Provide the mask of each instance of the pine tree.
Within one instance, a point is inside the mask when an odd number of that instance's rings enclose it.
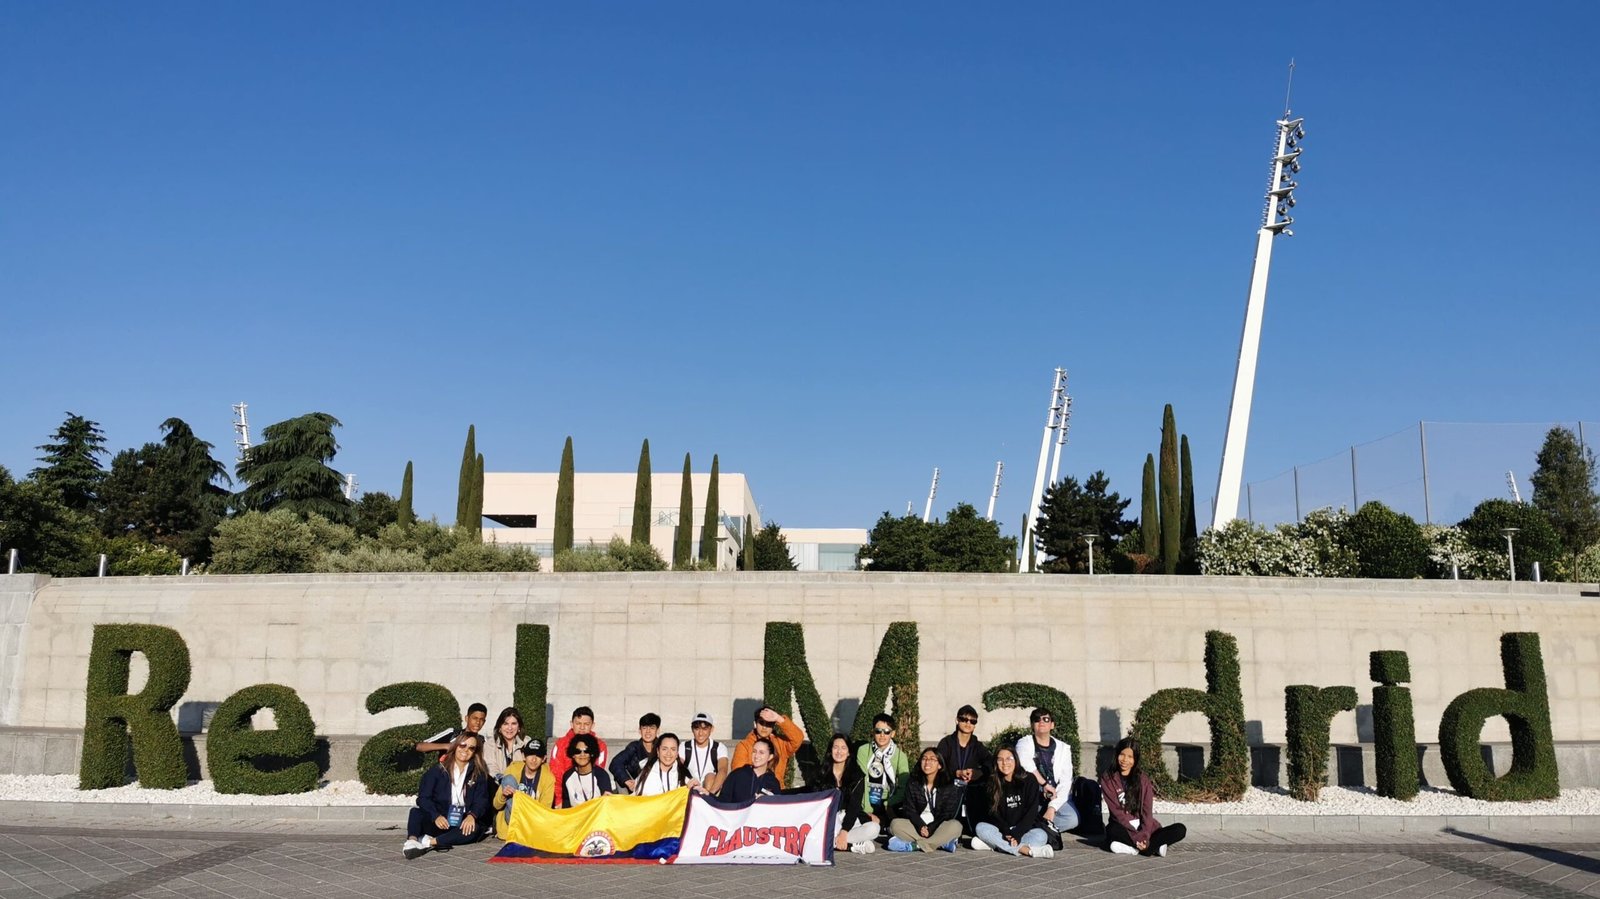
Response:
[[[717,537],[720,519],[719,496],[719,457],[714,453],[707,493],[699,550],[699,558],[702,563],[707,562],[717,565],[721,562],[717,555]]]
[[[398,512],[399,516],[398,521],[403,525],[409,525],[415,523],[416,517],[414,509],[413,488],[413,462],[408,460],[404,473],[400,495],[398,501],[399,508]]]
[[[1198,538],[1193,475],[1189,441],[1186,434],[1180,437],[1181,472],[1182,542],[1180,553],[1180,571],[1185,574],[1198,574],[1198,564],[1195,558]]]
[[[476,457],[474,473],[472,484],[472,499],[469,511],[468,534],[476,542],[482,542],[482,520],[484,500],[484,455],[480,453]]]
[[[636,488],[630,542],[637,544],[649,544],[652,513],[652,474],[648,438],[642,443],[636,478]]]
[[[1181,492],[1179,469],[1179,450],[1174,413],[1171,405],[1167,404],[1164,409],[1159,468],[1159,500],[1161,520],[1160,536],[1161,546],[1161,567],[1164,574],[1175,574],[1180,560],[1182,523]]]
[[[1596,464],[1594,450],[1580,445],[1574,432],[1558,425],[1549,431],[1536,458],[1537,467],[1530,479],[1533,487],[1532,504],[1546,516],[1562,543],[1564,554],[1576,570],[1578,556],[1600,539],[1600,501],[1595,492]]]
[[[1158,510],[1158,498],[1156,490],[1156,470],[1154,456],[1148,453],[1143,472],[1140,527],[1143,554],[1153,560],[1159,556],[1160,548],[1160,522]]]
[[[35,447],[45,453],[37,460],[45,464],[31,472],[32,479],[52,493],[69,509],[82,512],[90,511],[96,504],[98,487],[106,476],[98,457],[108,454],[104,448],[105,438],[97,423],[71,412],[52,436],[55,442]]]
[[[674,538],[673,569],[685,569],[691,567],[691,524],[692,512],[691,463],[690,454],[686,452],[681,482],[680,502],[676,533]]]
[[[276,508],[286,508],[302,516],[315,514],[342,524],[352,519],[352,505],[343,493],[344,476],[329,465],[339,448],[332,430],[341,423],[329,414],[317,412],[269,425],[262,430],[263,441],[253,446],[237,467],[238,476],[247,485],[234,498],[241,509],[266,512]]]
[[[455,523],[458,528],[466,527],[469,514],[469,505],[471,497],[471,485],[475,470],[476,451],[475,446],[475,425],[470,425],[464,448],[458,483],[458,498]]]
[[[555,514],[553,552],[557,553],[572,549],[574,538],[574,503],[575,479],[572,438],[568,436],[564,445],[558,477]]]

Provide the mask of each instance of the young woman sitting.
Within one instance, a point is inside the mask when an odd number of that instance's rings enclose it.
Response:
[[[807,786],[816,791],[839,789],[841,797],[836,823],[836,850],[866,854],[876,850],[875,842],[881,832],[881,826],[869,817],[863,806],[862,795],[865,778],[860,768],[852,762],[850,745],[847,736],[836,732],[831,739],[819,782]]]
[[[608,773],[596,763],[599,751],[597,738],[590,734],[580,734],[572,737],[567,748],[572,767],[567,773],[562,786],[563,808],[571,808],[603,795],[608,795],[614,792],[613,784]]]
[[[663,794],[684,786],[697,789],[701,783],[691,776],[686,762],[679,754],[680,740],[674,733],[665,733],[656,738],[655,756],[641,768],[635,780],[634,796],[650,796]]]
[[[931,852],[936,848],[952,851],[963,830],[959,818],[960,794],[946,771],[937,749],[931,747],[924,750],[920,757],[917,772],[913,775],[898,813],[890,824],[889,850],[899,852],[920,851]]]
[[[463,732],[452,741],[449,752],[439,763],[428,768],[421,781],[415,807],[410,810],[403,853],[407,860],[414,859],[430,849],[446,851],[453,846],[477,842],[486,835],[490,816],[491,780],[484,766],[481,754],[482,739],[477,733]]]
[[[767,737],[758,737],[749,750],[750,763],[739,767],[730,772],[717,797],[720,801],[730,803],[743,803],[751,801],[761,795],[774,795],[781,792],[781,784],[769,769],[776,754],[772,740]]]
[[[1162,827],[1153,815],[1154,787],[1152,781],[1140,769],[1140,747],[1137,741],[1129,736],[1116,744],[1113,761],[1100,776],[1100,784],[1109,812],[1105,848],[1114,853],[1165,857],[1169,846],[1183,840],[1187,829],[1181,823]]]
[[[1015,750],[1011,747],[1002,747],[994,757],[994,771],[987,779],[987,798],[968,798],[968,811],[977,811],[978,821],[972,843],[974,851],[994,849],[1014,855],[1048,858],[1053,855],[1047,833],[1040,824],[1039,786],[1035,777],[1020,771]]]

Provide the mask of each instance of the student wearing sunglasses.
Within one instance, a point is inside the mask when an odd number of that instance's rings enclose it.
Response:
[[[885,713],[874,717],[872,741],[858,748],[856,762],[863,775],[862,810],[868,819],[886,832],[893,817],[893,810],[901,806],[906,794],[910,765],[905,753],[899,749],[894,740],[896,726],[893,718]]]
[[[970,705],[964,705],[957,711],[955,732],[941,739],[936,748],[944,766],[961,796],[961,819],[964,831],[968,836],[974,833],[976,804],[982,800],[978,795],[992,768],[992,756],[974,732],[979,719],[976,709]]]
[[[599,752],[598,739],[591,734],[580,734],[573,737],[567,747],[571,767],[562,782],[562,792],[563,808],[571,808],[600,796],[612,794],[615,790],[609,774],[597,764]]]
[[[1071,749],[1065,742],[1052,738],[1053,716],[1049,709],[1035,707],[1030,714],[1031,735],[1018,740],[1016,751],[1018,762],[1024,771],[1033,776],[1039,784],[1043,805],[1041,817],[1046,827],[1059,833],[1064,833],[1078,827],[1079,819],[1076,809],[1069,801],[1071,787],[1074,777]]]
[[[421,781],[415,807],[410,810],[403,852],[405,859],[411,860],[431,849],[446,851],[453,846],[477,842],[486,836],[491,813],[491,781],[481,756],[482,736],[469,730],[454,738],[445,757],[426,771]]]

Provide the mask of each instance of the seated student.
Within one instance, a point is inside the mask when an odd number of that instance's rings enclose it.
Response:
[[[680,747],[680,754],[687,763],[691,777],[699,781],[703,792],[716,795],[730,768],[729,756],[722,744],[712,739],[714,722],[710,715],[702,712],[696,715],[691,723],[692,741]]]
[[[525,750],[530,738],[523,733],[521,713],[514,707],[507,707],[500,714],[486,742],[484,753],[485,766],[492,778],[497,780],[508,771],[511,765],[523,759]]]
[[[881,833],[881,826],[871,819],[863,807],[862,797],[864,773],[851,759],[851,749],[847,736],[836,732],[831,738],[819,782],[806,784],[812,790],[838,789],[841,793],[836,823],[836,850],[868,854],[876,850],[875,841]]]
[[[1040,790],[1035,778],[1019,770],[1016,753],[1012,747],[1002,747],[994,756],[995,771],[988,780],[986,797],[981,791],[968,797],[968,807],[978,819],[971,846],[975,851],[994,849],[1014,855],[1048,858],[1054,855],[1046,832],[1040,825]]]
[[[542,741],[538,739],[529,739],[519,760],[512,763],[498,779],[499,789],[493,793],[492,804],[496,813],[505,808],[504,822],[510,822],[509,806],[516,796],[529,796],[537,804],[547,808],[555,808],[555,779],[545,764],[545,749]]]
[[[567,749],[571,765],[561,785],[562,808],[573,808],[599,796],[608,795],[614,792],[613,784],[607,772],[594,762],[598,753],[598,739],[589,733],[572,736]]]
[[[1141,854],[1147,856],[1167,856],[1169,846],[1183,840],[1187,832],[1183,823],[1162,827],[1153,815],[1154,785],[1150,778],[1143,773],[1140,766],[1141,749],[1137,740],[1128,736],[1116,744],[1114,758],[1098,779],[1109,812],[1104,849],[1119,854]]]
[[[1025,772],[1034,776],[1041,788],[1042,818],[1047,829],[1062,833],[1075,829],[1079,823],[1079,818],[1075,807],[1069,802],[1073,773],[1071,749],[1067,744],[1052,737],[1053,715],[1046,708],[1034,708],[1030,714],[1032,734],[1019,740],[1015,747],[1018,763]]]
[[[591,763],[603,769],[608,759],[606,744],[593,734],[594,722],[594,713],[588,706],[580,706],[573,711],[571,718],[571,727],[567,733],[554,741],[553,751],[548,763],[556,782],[556,796],[558,807],[565,807],[563,792],[566,774],[571,769],[571,757],[569,751],[569,743],[578,735],[588,735],[595,741],[596,751]]]
[[[425,754],[435,752],[445,753],[450,751],[457,737],[464,733],[480,734],[487,718],[487,708],[484,704],[475,702],[469,706],[464,716],[464,725],[462,729],[448,728],[433,735],[416,744],[416,751]]]
[[[701,786],[700,781],[692,776],[686,762],[680,754],[680,741],[674,733],[661,734],[656,741],[655,756],[640,770],[633,793],[640,796],[660,795],[685,786],[698,790]]]
[[[486,835],[490,811],[491,781],[483,764],[481,753],[482,738],[476,733],[463,733],[450,744],[451,752],[436,765],[430,766],[421,780],[415,806],[410,810],[403,853],[408,861],[431,849],[446,851],[453,846],[477,842]]]
[[[657,739],[661,722],[660,716],[652,712],[641,716],[638,723],[639,739],[630,742],[609,764],[608,769],[619,793],[636,793],[637,778],[640,771],[655,755]]]
[[[885,830],[905,796],[910,766],[907,757],[894,742],[895,720],[885,713],[874,717],[872,741],[857,749],[857,765],[863,775],[861,807],[867,820]]]
[[[750,751],[750,763],[736,768],[727,777],[717,797],[721,802],[744,803],[764,795],[775,795],[781,792],[781,784],[770,768],[775,752],[772,739],[761,737],[756,740]]]
[[[964,705],[957,711],[955,732],[941,739],[937,746],[941,758],[954,783],[962,789],[961,818],[965,834],[972,834],[977,814],[977,805],[982,802],[982,791],[991,770],[992,758],[987,748],[974,734],[979,715],[972,705]]]
[[[755,712],[751,732],[735,746],[729,768],[735,769],[751,763],[750,753],[758,739],[767,739],[774,753],[771,765],[772,772],[780,784],[784,783],[789,760],[805,741],[805,735],[793,721],[768,706],[763,706]]]
[[[888,849],[893,852],[953,850],[962,832],[959,816],[959,793],[945,770],[937,748],[924,749],[919,759],[918,773],[912,776],[897,815],[891,822]]]

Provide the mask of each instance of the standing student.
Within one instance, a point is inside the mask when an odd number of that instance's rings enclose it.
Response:
[[[978,718],[977,710],[971,705],[964,705],[957,711],[955,731],[941,740],[936,746],[946,769],[961,792],[961,816],[964,832],[972,835],[976,817],[976,808],[983,798],[981,794],[991,771],[992,759],[988,750],[974,734]]]
[[[633,791],[634,795],[645,796],[659,795],[682,787],[699,788],[701,783],[691,776],[688,766],[680,753],[680,741],[675,733],[660,734],[656,742],[655,756],[640,769]]]
[[[865,778],[859,766],[854,763],[848,739],[842,733],[835,733],[831,739],[818,782],[806,784],[813,790],[838,789],[841,794],[836,820],[836,850],[867,854],[876,850],[875,842],[881,832],[881,826],[872,820],[864,810],[861,795]]]
[[[733,769],[727,777],[717,797],[721,802],[744,803],[764,795],[775,795],[781,792],[781,783],[769,768],[776,754],[772,739],[765,737],[756,739],[749,753],[750,763]]]
[[[959,797],[936,748],[926,748],[920,755],[917,774],[912,777],[898,814],[890,823],[889,850],[895,852],[953,850],[962,832],[959,816]]]
[[[857,764],[863,775],[861,807],[868,820],[886,830],[905,795],[910,766],[907,757],[894,742],[895,720],[887,714],[880,714],[874,717],[872,741],[857,749]]]
[[[403,854],[408,861],[431,849],[446,851],[453,846],[477,842],[486,835],[490,812],[491,781],[484,766],[481,754],[482,739],[477,733],[463,733],[450,744],[450,753],[437,764],[429,767],[421,780],[415,806],[409,812]]]
[[[1069,801],[1073,775],[1071,748],[1063,741],[1053,739],[1053,716],[1049,709],[1035,707],[1030,714],[1031,734],[1017,742],[1016,751],[1018,762],[1024,771],[1035,777],[1040,787],[1043,804],[1041,816],[1047,827],[1061,833],[1072,830],[1078,826],[1079,821],[1076,809]]]
[[[606,771],[595,762],[599,754],[598,739],[591,734],[574,735],[568,745],[568,754],[571,766],[561,783],[562,808],[573,808],[598,797],[611,794],[615,791],[612,780]]]
[[[724,746],[713,739],[714,721],[708,713],[700,712],[691,721],[692,740],[680,747],[680,754],[686,762],[691,776],[699,781],[704,792],[714,795],[718,792],[730,769],[729,757]]]
[[[974,850],[994,849],[1014,855],[1048,858],[1053,855],[1048,835],[1040,825],[1040,789],[1035,778],[1019,769],[1015,749],[1003,746],[994,756],[994,772],[987,781],[987,797],[980,794],[969,797],[969,808],[976,813],[975,835],[971,845]]]
[[[593,734],[594,724],[594,713],[588,706],[579,706],[572,713],[570,730],[555,741],[552,755],[549,760],[550,771],[556,780],[557,800],[558,806],[565,807],[563,792],[566,774],[571,770],[570,742],[577,736],[588,736],[594,741],[595,753],[591,763],[603,769],[608,759],[605,742]]]
[[[507,707],[500,714],[485,746],[484,755],[485,765],[491,777],[496,779],[505,774],[512,764],[522,760],[530,738],[523,733],[520,712],[514,707]]]
[[[638,724],[639,739],[629,742],[607,767],[619,792],[637,793],[637,778],[640,771],[655,755],[661,719],[656,713],[650,712],[640,717]]]
[[[1187,835],[1184,824],[1160,825],[1153,815],[1154,784],[1142,770],[1140,764],[1141,749],[1137,740],[1128,736],[1116,744],[1114,758],[1101,775],[1099,782],[1109,810],[1109,821],[1106,826],[1106,849],[1117,854],[1139,854],[1147,856],[1167,856],[1169,846],[1182,840]]]
[[[499,789],[494,792],[492,799],[493,809],[498,812],[505,808],[504,822],[509,823],[510,818],[509,805],[518,796],[529,796],[533,802],[546,808],[555,808],[555,778],[545,764],[545,750],[543,741],[535,738],[527,740],[521,759],[512,763],[498,779]]]
[[[487,708],[484,704],[475,702],[469,705],[463,719],[463,728],[448,728],[426,738],[415,746],[419,753],[450,752],[457,737],[465,733],[480,734],[487,720]]]
[[[736,769],[751,763],[751,752],[757,740],[766,739],[775,754],[771,764],[772,772],[781,785],[784,781],[789,760],[804,742],[804,733],[790,719],[768,706],[762,706],[754,715],[751,732],[734,748],[730,768]]]

